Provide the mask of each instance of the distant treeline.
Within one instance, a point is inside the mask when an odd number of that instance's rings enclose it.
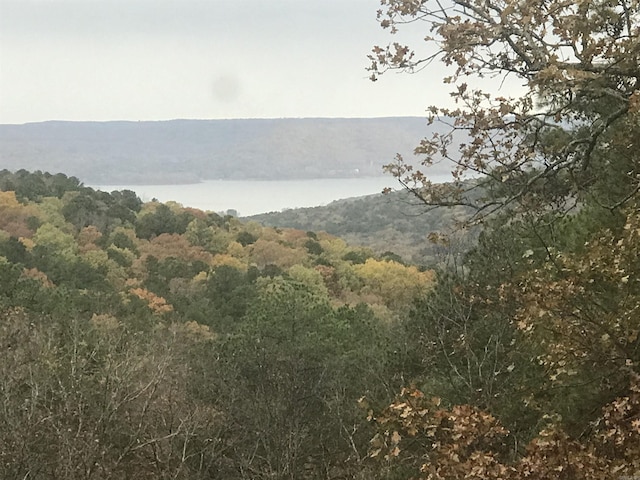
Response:
[[[62,171],[75,176],[90,184],[114,184],[191,183],[213,179],[287,179],[344,178],[382,175],[382,165],[390,163],[398,152],[410,159],[414,148],[424,136],[429,136],[437,126],[427,124],[426,119],[415,117],[362,119],[255,119],[229,120],[179,120],[155,122],[49,122],[18,125],[0,125],[0,164],[10,169]]]

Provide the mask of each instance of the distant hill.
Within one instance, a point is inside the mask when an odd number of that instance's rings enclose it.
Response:
[[[429,211],[406,191],[397,191],[386,195],[378,194],[335,201],[325,206],[293,209],[257,215],[244,218],[267,226],[314,231],[323,231],[341,237],[349,244],[369,247],[379,255],[389,251],[401,256],[403,260],[422,265],[432,266],[442,261],[442,256],[451,250],[459,252],[466,250],[471,244],[473,236],[469,236],[456,228],[458,223],[469,218],[470,211],[464,207],[441,208]],[[435,244],[428,239],[431,233],[450,234],[455,232],[456,244],[446,248]]]
[[[434,131],[424,118],[412,117],[362,119],[327,119],[319,118],[295,119],[185,120],[146,122],[71,122],[53,121],[20,125],[0,125],[0,167],[12,170],[24,169],[66,173],[81,178],[89,184],[117,184],[192,183],[209,179],[282,179],[341,178],[382,175],[382,166],[392,161],[397,152],[409,158],[420,139]]]

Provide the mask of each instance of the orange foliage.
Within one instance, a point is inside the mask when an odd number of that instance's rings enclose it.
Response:
[[[322,265],[318,265],[313,268],[320,273],[323,279],[325,285],[329,291],[334,295],[339,295],[341,288],[339,281],[339,276],[338,276],[335,268],[331,266]]]
[[[154,293],[147,290],[143,288],[135,288],[130,290],[130,293],[144,301],[145,301],[150,310],[155,314],[159,314],[168,313],[173,311],[172,305],[168,304],[164,298],[156,295]]]
[[[189,207],[183,207],[181,212],[187,213],[198,219],[202,220],[206,220],[207,218],[207,214],[203,211],[195,208]]]
[[[141,242],[140,249],[141,257],[145,257],[151,255],[160,260],[172,257],[187,261],[202,261],[208,264],[212,263],[213,256],[201,247],[192,245],[184,235],[174,234],[162,234],[147,242]]]
[[[212,340],[216,338],[216,334],[212,332],[208,326],[200,324],[194,321],[189,321],[183,324],[173,324],[171,328],[174,332],[183,334],[193,343],[200,343]]]
[[[78,249],[79,253],[85,253],[89,251],[101,249],[96,243],[102,236],[102,233],[95,226],[91,225],[83,228],[79,233],[77,237]]]
[[[289,229],[284,229],[281,235],[283,240],[289,244],[294,245],[292,246],[302,247],[309,238],[305,232],[301,230],[294,229],[288,228]]]

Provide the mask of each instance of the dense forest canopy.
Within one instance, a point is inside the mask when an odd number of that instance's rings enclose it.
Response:
[[[77,178],[59,174],[2,170],[0,176],[0,475],[3,479],[158,478],[326,478],[356,474],[365,455],[371,430],[356,402],[364,393],[387,401],[402,384],[403,342],[396,337],[400,322],[414,300],[433,285],[434,273],[377,256],[367,248],[351,248],[342,240],[326,233],[272,228],[170,203],[143,203],[131,191],[100,192],[84,186]]]

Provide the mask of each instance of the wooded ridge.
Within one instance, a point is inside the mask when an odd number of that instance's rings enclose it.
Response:
[[[425,118],[413,117],[371,118],[238,119],[230,120],[179,120],[148,122],[67,122],[55,121],[17,125],[0,125],[0,164],[4,168],[62,172],[79,177],[88,184],[112,184],[195,183],[203,180],[230,179],[238,180],[249,179],[271,180],[276,179],[344,178],[382,175],[382,166],[391,162],[398,152],[410,158],[419,139],[433,131],[435,126],[428,126]]]
[[[429,240],[435,234],[446,235],[457,240],[456,248],[460,254],[472,247],[475,235],[469,235],[469,231],[459,225],[470,217],[471,210],[462,206],[452,208],[426,211],[423,204],[417,201],[415,197],[406,191],[397,191],[386,194],[377,194],[338,200],[324,206],[289,209],[246,217],[244,219],[258,222],[266,226],[326,232],[344,239],[351,245],[367,246],[379,255],[390,251],[409,263],[426,266],[434,266],[446,259],[451,249],[444,249],[441,243]]]

